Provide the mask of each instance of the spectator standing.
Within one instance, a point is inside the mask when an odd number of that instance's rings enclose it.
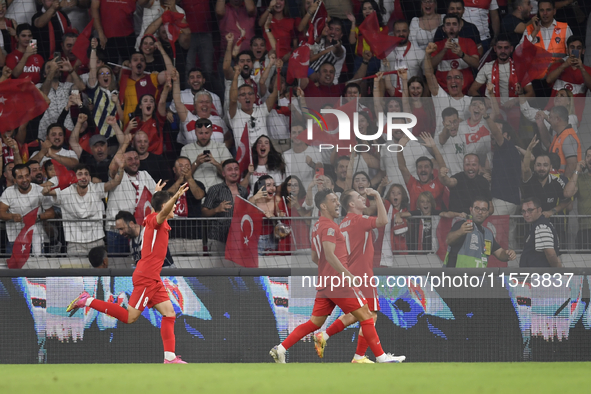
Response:
[[[31,25],[24,23],[17,26],[16,32],[17,34],[17,43],[16,47],[6,58],[6,66],[12,70],[12,77],[21,79],[28,78],[34,83],[38,83],[40,79],[41,70],[44,64],[44,60],[42,56],[37,53],[37,48],[36,44],[30,44],[33,38]]]
[[[423,52],[429,43],[434,41],[435,33],[438,27],[442,24],[443,16],[437,13],[437,0],[421,0],[421,10],[422,16],[412,18],[410,25],[410,35],[409,40],[415,44],[421,51],[418,52]]]
[[[478,28],[484,52],[488,51],[492,38],[498,36],[500,32],[500,18],[498,8],[497,0],[465,0],[465,12],[463,16],[466,20],[474,24]],[[489,17],[492,25],[492,35],[489,27]]]
[[[255,25],[257,12],[254,0],[230,0],[226,2],[225,0],[216,0],[215,11],[219,21],[220,37],[226,37],[230,33],[235,37],[240,37],[241,32],[238,26],[245,31],[244,39],[239,45],[240,51],[244,51],[249,49],[250,41],[255,35]]]
[[[94,21],[94,28],[98,33],[101,48],[107,52],[108,61],[119,64],[118,59],[125,60],[131,57],[135,43],[135,36],[133,19],[133,15],[136,9],[136,0],[92,0],[91,7],[91,14]],[[140,5],[147,3],[147,0],[139,0]]]
[[[512,46],[517,47],[522,37],[524,32],[529,25],[536,24],[539,19],[537,16],[529,18],[532,13],[532,7],[531,0],[513,0],[512,4],[513,8],[513,12],[510,14],[502,18],[501,27],[501,33],[508,35]]]
[[[563,267],[559,255],[559,242],[558,235],[552,223],[543,215],[540,201],[536,197],[531,197],[523,201],[521,210],[524,220],[532,227],[526,239],[519,263],[519,267]]]
[[[591,215],[591,148],[587,148],[585,158],[577,164],[577,167],[564,190],[564,197],[568,199],[575,196],[577,200],[578,215]],[[576,237],[576,249],[591,249],[591,218],[587,217],[585,218],[579,218],[579,225]]]
[[[60,125],[55,123],[48,126],[47,131],[47,138],[40,146],[40,150],[35,152],[31,155],[30,160],[37,160],[41,166],[46,161],[50,159],[54,160],[72,170],[78,163],[78,155],[72,150],[64,149],[65,137],[65,129]]]
[[[138,131],[133,138],[134,147],[138,153],[140,161],[140,171],[146,171],[151,175],[153,179],[163,180],[170,179],[170,171],[168,167],[169,166],[165,158],[161,155],[155,154],[149,151],[149,146],[150,142],[147,134],[143,131]]]
[[[472,23],[463,18],[465,11],[464,0],[450,0],[447,9],[447,14],[457,14],[460,18],[460,28],[458,36],[470,39],[476,44],[478,51],[480,57],[484,53],[482,45],[482,42],[478,28]],[[447,34],[443,31],[443,24],[437,28],[433,41],[436,42],[447,38]]]

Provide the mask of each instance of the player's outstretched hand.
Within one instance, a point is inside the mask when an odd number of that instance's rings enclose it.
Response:
[[[155,192],[162,191],[164,187],[166,184],[166,182],[162,182],[162,180],[160,179],[157,184],[155,188]]]
[[[183,183],[175,194],[174,197],[177,199],[187,191],[189,190],[188,184],[186,183]]]

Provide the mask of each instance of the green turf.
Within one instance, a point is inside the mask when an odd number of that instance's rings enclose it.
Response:
[[[196,394],[211,393],[302,393],[306,394],[381,393],[457,393],[554,393],[585,392],[591,363],[530,363],[411,363],[380,365],[326,364],[202,364],[174,365],[136,364],[44,365],[1,365],[0,393],[80,394],[97,393],[151,394],[186,393]]]

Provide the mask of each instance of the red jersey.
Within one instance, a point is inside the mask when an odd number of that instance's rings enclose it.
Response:
[[[413,211],[417,209],[416,204],[418,198],[421,193],[426,191],[431,193],[435,199],[436,203],[436,210],[442,210],[443,194],[444,194],[445,186],[440,182],[436,172],[434,172],[432,181],[422,185],[422,183],[412,175],[409,181],[406,185],[409,192],[410,206],[410,211]]]
[[[149,139],[149,143],[148,152],[158,155],[162,155],[163,151],[163,130],[166,118],[161,116],[160,113],[156,112],[156,119],[152,118],[144,122],[138,118],[136,119],[138,123],[138,128],[132,130],[131,134],[135,135],[136,131],[144,131],[147,135]]]
[[[22,72],[17,79],[21,79],[28,78],[35,84],[39,83],[41,79],[40,72],[44,64],[44,61],[42,56],[38,54],[35,54],[30,56],[27,60]],[[22,51],[15,50],[7,55],[5,63],[10,69],[14,70],[24,55]]]
[[[136,0],[100,0],[100,10],[99,8],[101,22],[105,35],[107,38],[128,36],[134,33],[133,15],[136,9]]]
[[[161,224],[157,224],[157,217],[158,213],[154,212],[146,217],[143,222],[144,230],[141,253],[141,258],[138,263],[134,272],[134,276],[139,276],[157,280],[160,280],[160,274],[163,263],[166,257],[168,245],[170,227],[166,220]]]
[[[340,274],[330,265],[326,259],[323,248],[323,242],[329,242],[335,244],[335,249],[334,254],[346,269],[348,266],[348,256],[345,238],[341,232],[337,224],[333,221],[322,216],[321,216],[314,226],[312,236],[312,250],[316,252],[319,258],[318,265],[318,271],[319,277],[334,276],[340,276]],[[326,284],[323,282],[328,282],[330,285],[330,281],[319,280],[319,283]],[[316,289],[321,290],[325,288],[325,286],[320,286]]]
[[[340,225],[340,229],[346,241],[347,250],[349,254],[349,269],[352,274],[361,277],[365,274],[369,276],[373,276],[373,259],[374,255],[373,236],[372,230],[376,228],[377,217],[371,217],[364,215],[348,213]]]
[[[295,33],[296,29],[295,20],[291,18],[284,18],[280,20],[273,18],[270,29],[276,41],[276,49],[277,57],[281,58],[291,51],[292,42],[295,37]],[[266,32],[264,33],[267,52],[272,49],[267,36],[268,36]]]
[[[567,67],[561,74],[558,79],[554,82],[551,97],[555,97],[559,90],[566,89],[570,91],[575,98],[580,97],[586,97],[587,90],[582,73],[579,69],[574,69],[571,67]],[[575,111],[578,118],[582,120],[585,103],[585,99],[578,99],[574,101],[575,105]],[[552,63],[547,72],[550,73],[558,68],[564,62],[560,61]],[[587,73],[591,74],[591,67],[585,66],[584,67]],[[553,106],[553,100],[550,100],[548,107]]]
[[[442,60],[437,67],[436,75],[439,85],[447,91],[447,74],[452,69],[458,69],[463,73],[464,81],[462,91],[466,94],[474,79],[471,67],[463,60],[450,50],[447,50]],[[473,40],[468,38],[460,37],[457,39],[460,46],[465,55],[474,56],[478,56],[478,52],[477,47]],[[445,39],[435,42],[438,48],[432,55],[434,58],[440,51],[444,50],[447,40]]]

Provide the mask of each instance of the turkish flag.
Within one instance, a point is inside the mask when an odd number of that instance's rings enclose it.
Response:
[[[387,29],[380,31],[380,27],[378,21],[376,12],[372,12],[369,16],[368,15],[359,27],[359,31],[369,46],[374,56],[380,59],[385,59],[392,50],[398,45],[402,38],[388,35]]]
[[[58,179],[58,186],[60,190],[62,190],[68,187],[73,184],[77,184],[78,180],[74,171],[69,171],[66,167],[54,160],[52,160],[55,172]]]
[[[286,80],[288,84],[292,84],[296,78],[308,78],[308,71],[310,63],[310,47],[307,45],[302,45],[293,52],[289,60],[287,73]]]
[[[314,44],[314,43],[322,33],[327,21],[328,14],[323,2],[321,2],[310,24],[308,31],[308,44]]]
[[[144,218],[150,214],[152,209],[151,202],[152,194],[145,185],[137,205],[134,214],[135,219],[137,224],[143,224]]]
[[[21,125],[44,113],[48,107],[41,93],[29,79],[9,79],[0,83],[0,131],[1,133],[18,128]]]
[[[262,223],[264,216],[263,211],[240,196],[236,196],[234,200],[234,207],[232,220],[226,244],[225,255],[226,259],[247,268],[258,268],[258,243],[259,237],[262,231]]]
[[[23,217],[24,226],[14,242],[11,256],[7,261],[8,268],[13,269],[18,269],[22,268],[30,256],[30,252],[32,243],[34,226],[36,222],[38,210],[40,208],[35,208]]]
[[[81,61],[82,65],[89,65],[89,59],[87,55],[87,51],[89,46],[93,28],[93,18],[91,20],[81,33],[77,38],[71,52]]]
[[[493,216],[490,216],[484,221],[483,226],[488,228],[493,234],[494,238],[504,250],[508,250],[509,219],[509,215],[497,215]],[[436,232],[439,245],[439,248],[436,255],[444,262],[447,251],[447,247],[446,238],[451,229],[454,220],[450,218],[441,218]],[[507,267],[507,262],[503,262],[499,260],[492,254],[488,259],[487,267]]]
[[[173,53],[173,57],[176,58],[176,51],[175,44],[179,37],[181,29],[189,27],[186,22],[182,22],[185,16],[183,14],[174,12],[168,10],[163,13],[162,18],[162,22],[165,26],[166,32],[172,48]]]
[[[247,171],[249,166],[252,162],[249,140],[248,124],[246,123],[238,145],[236,158],[239,164],[241,174]]]
[[[336,115],[330,114],[326,114],[322,115],[316,111],[306,108],[303,109],[311,112],[310,116],[314,117],[312,124],[312,138],[308,138],[308,134],[307,130],[299,134],[298,138],[310,146],[318,146],[322,144],[327,144],[343,146],[356,145],[357,143],[352,127],[353,127],[354,114],[358,107],[356,98],[341,106],[333,109],[339,110],[345,113],[349,119],[351,128],[350,133],[350,139],[339,140],[339,123]],[[338,156],[349,155],[349,150],[342,149],[338,151]]]
[[[552,55],[544,49],[531,43],[528,39],[524,39],[522,44],[516,47],[512,56],[514,61],[516,75],[519,82],[523,87],[534,80],[544,78],[548,69],[552,62]]]

